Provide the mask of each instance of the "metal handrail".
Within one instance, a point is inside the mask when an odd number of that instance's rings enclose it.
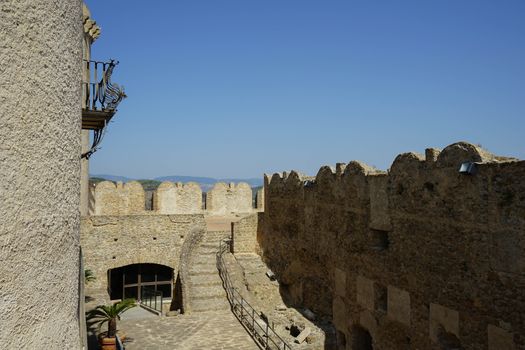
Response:
[[[234,287],[224,261],[223,254],[228,251],[231,243],[230,239],[220,241],[219,246],[219,250],[216,255],[217,265],[227,296],[232,311],[254,339],[258,343],[265,349],[272,350],[291,350],[291,348],[274,330],[269,324],[269,321],[262,318],[258,312],[244,299],[239,291]]]
[[[149,293],[141,297],[140,301],[140,304],[144,305],[154,310],[162,313],[162,304],[163,294],[160,290],[155,292]]]

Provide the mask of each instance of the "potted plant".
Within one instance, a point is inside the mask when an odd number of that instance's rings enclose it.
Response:
[[[120,320],[120,315],[126,311],[136,306],[135,299],[125,299],[121,301],[110,305],[100,305],[87,313],[87,319],[91,325],[98,325],[99,330],[103,324],[107,322],[108,324],[108,331],[99,334],[99,341],[103,350],[116,350],[117,319]],[[124,336],[118,336],[123,340]]]

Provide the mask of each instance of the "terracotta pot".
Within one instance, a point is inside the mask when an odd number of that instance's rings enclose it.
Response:
[[[117,349],[116,344],[116,339],[115,337],[111,338],[102,337],[101,339],[100,337],[100,346],[102,350],[115,350]]]
[[[116,344],[116,338],[114,337],[107,337],[107,332],[103,332],[98,335],[100,347],[103,350],[115,350],[117,349]],[[126,335],[121,331],[117,331],[117,333],[121,341],[124,342]]]

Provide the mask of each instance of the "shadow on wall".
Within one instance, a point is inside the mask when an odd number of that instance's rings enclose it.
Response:
[[[471,144],[460,142],[447,147],[442,151],[427,148],[425,155],[407,153],[397,156],[388,173],[357,162],[322,167],[314,179],[294,172],[265,176],[265,213],[257,234],[260,253],[281,284],[281,293],[290,306],[305,307],[331,320],[337,329],[339,346],[363,349],[380,348],[384,349],[441,347],[458,348],[517,349],[525,346],[525,321],[521,314],[524,298],[517,298],[525,284],[525,197],[518,194],[525,193],[525,161],[496,156]],[[459,329],[470,329],[461,334]]]

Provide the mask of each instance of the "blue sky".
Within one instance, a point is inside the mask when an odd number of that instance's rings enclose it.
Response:
[[[99,151],[92,158],[90,171],[139,178],[173,175],[224,177],[258,177],[262,174],[293,169],[314,175],[321,165],[360,160],[387,170],[397,154],[410,151],[424,152],[427,147],[442,148],[461,139],[482,145],[497,154],[525,159],[525,0],[411,0],[356,1],[348,0],[174,0],[155,1],[86,0],[93,17],[102,28],[102,35],[93,47],[92,56],[98,60],[113,58],[121,60],[113,81],[123,84],[129,97],[121,105]]]

